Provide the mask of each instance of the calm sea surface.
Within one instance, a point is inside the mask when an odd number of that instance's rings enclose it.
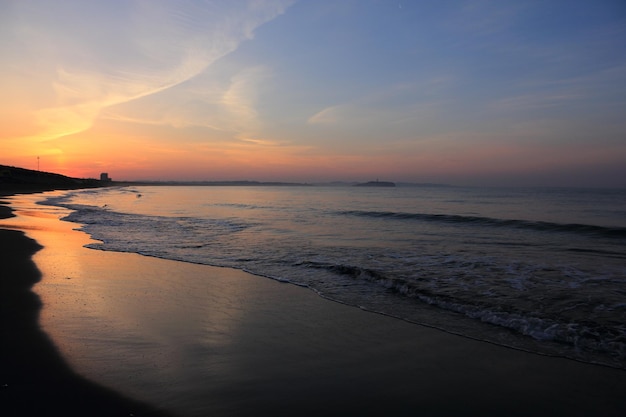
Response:
[[[527,350],[626,368],[626,190],[542,189],[497,189],[446,187],[408,187],[385,188],[338,187],[144,186],[73,191],[47,199],[44,204],[60,206],[74,210],[66,219],[83,225],[82,229],[103,243],[92,245],[96,249],[137,253],[161,258],[242,269],[261,276],[308,287],[327,298],[408,321],[431,326],[462,335]]]

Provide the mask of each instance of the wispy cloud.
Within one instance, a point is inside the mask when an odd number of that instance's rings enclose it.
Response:
[[[364,94],[350,101],[329,106],[319,111],[308,118],[307,123],[311,125],[331,126],[341,125],[350,129],[378,125],[387,125],[395,123],[418,121],[432,115],[440,109],[442,102],[447,100],[447,91],[456,82],[453,77],[442,75],[417,82],[391,85]]]
[[[68,48],[54,56],[57,68],[54,74],[46,74],[56,96],[53,104],[35,111],[34,115],[41,128],[32,135],[42,141],[87,130],[103,109],[153,95],[172,88],[195,77],[216,61],[236,49],[244,41],[253,37],[255,29],[284,12],[291,1],[250,1],[246,2],[216,2],[212,3],[151,1],[137,1],[125,9],[129,14],[117,23],[123,26],[98,26],[97,16],[92,16],[95,27],[91,30],[104,33],[97,37],[87,34],[84,40],[73,40]],[[78,21],[77,26],[61,28],[53,25],[55,17],[52,13],[48,21],[38,14],[40,32],[46,32],[46,26],[55,27],[56,33],[51,34],[59,44],[56,50],[61,50],[62,43],[82,35],[75,31],[86,24]],[[243,115],[246,108],[239,90],[245,87],[234,83],[227,100],[231,109]],[[35,32],[26,42],[36,42],[43,37]],[[15,21],[28,21],[30,10],[23,10],[24,15]],[[24,66],[30,65],[38,57],[26,56]],[[122,32],[130,38],[120,37],[116,32]],[[14,35],[23,32],[17,26]],[[29,33],[38,31],[30,26]],[[36,51],[38,46],[32,45],[31,50]]]
[[[133,102],[110,107],[99,116],[102,119],[141,124],[167,126],[175,128],[200,127],[226,133],[228,137],[236,139],[240,137],[258,137],[263,126],[258,107],[259,92],[264,82],[271,77],[271,71],[265,66],[255,66],[241,69],[225,79],[209,72],[177,88]]]
[[[461,7],[455,7],[455,13],[452,14],[447,23],[449,27],[463,32],[472,37],[480,37],[491,36],[506,31],[509,27],[515,23],[516,19],[526,6],[520,2],[505,2],[490,0],[468,0],[461,4]]]
[[[308,124],[317,125],[330,125],[335,124],[341,121],[341,116],[342,106],[331,106],[325,108],[311,116],[307,121]]]
[[[220,98],[219,103],[227,114],[228,119],[228,123],[232,124],[232,129],[241,132],[257,131],[260,122],[256,105],[260,83],[269,76],[269,69],[260,66],[245,69],[233,76],[227,89]]]
[[[508,97],[496,100],[491,106],[492,110],[507,112],[529,110],[539,110],[565,106],[582,99],[583,95],[575,93],[564,93],[544,93],[526,94]]]

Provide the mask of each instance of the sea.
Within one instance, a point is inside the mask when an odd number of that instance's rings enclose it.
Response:
[[[127,186],[69,191],[49,197],[39,204],[63,207],[72,211],[64,220],[75,222],[97,242],[88,246],[97,250],[127,252],[171,260],[239,269],[258,276],[308,288],[324,298],[419,325],[432,327],[458,335],[536,353],[626,369],[626,189],[533,188],[491,188],[419,185],[389,187],[319,186],[248,186]]]

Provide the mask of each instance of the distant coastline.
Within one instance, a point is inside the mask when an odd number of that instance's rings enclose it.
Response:
[[[375,180],[377,181],[370,181],[368,182],[355,184],[355,186],[360,187],[396,187],[396,184],[392,182],[386,181],[381,181]]]
[[[4,165],[0,165],[0,192],[26,192],[47,191],[61,189],[95,188],[117,186],[247,186],[251,187],[258,186],[265,186],[280,187],[284,186],[295,187],[330,186],[384,187],[451,187],[447,184],[427,183],[398,183],[387,181],[352,182],[348,181],[315,182],[309,183],[277,181],[231,180],[212,181],[208,180],[191,181],[163,180],[117,181],[109,179],[105,180],[93,178],[75,178],[59,174]]]
[[[267,182],[243,180],[237,180],[235,181],[122,181],[114,182],[115,185],[155,186],[301,186],[305,187],[314,185],[313,184],[303,183],[281,182]]]

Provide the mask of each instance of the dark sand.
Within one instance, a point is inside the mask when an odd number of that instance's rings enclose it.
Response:
[[[80,279],[93,280],[99,275],[110,274],[116,276],[122,286],[133,277],[124,270],[140,268],[159,285],[200,274],[211,275],[211,287],[203,289],[202,297],[208,301],[207,323],[221,329],[212,333],[211,357],[202,364],[210,370],[198,382],[202,398],[195,403],[209,403],[203,411],[188,414],[215,416],[626,416],[626,371],[522,352],[464,338],[363,311],[322,299],[308,290],[235,271],[147,258],[138,255],[101,252],[81,248],[70,255],[88,276],[72,278],[66,285],[80,285]],[[42,277],[30,257],[40,246],[19,231],[0,230],[2,340],[0,384],[8,384],[2,388],[0,415],[151,415],[151,410],[86,381],[68,368],[38,323],[39,300],[30,287]],[[157,395],[151,402],[167,408],[174,414],[184,408],[161,403]],[[175,393],[177,386],[164,388]],[[60,256],[51,251],[50,260]],[[253,287],[254,291],[235,291]]]

